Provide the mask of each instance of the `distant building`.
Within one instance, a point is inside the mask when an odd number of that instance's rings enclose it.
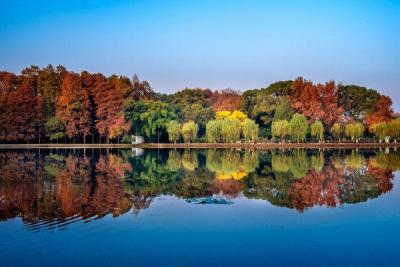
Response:
[[[132,144],[140,144],[144,143],[144,137],[142,136],[133,136],[132,134]]]

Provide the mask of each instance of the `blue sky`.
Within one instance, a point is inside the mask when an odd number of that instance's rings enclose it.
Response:
[[[334,80],[347,84],[351,83],[374,88],[392,97],[396,111],[400,111],[400,1],[250,1],[221,1],[215,0],[183,1],[98,1],[30,1],[5,1],[1,3],[0,30],[0,69],[17,72],[26,66],[33,65],[61,64],[74,71],[88,70],[92,72],[113,73],[131,76],[136,73],[143,79],[149,80],[156,91],[173,92],[186,87],[197,87],[221,89],[229,87],[241,90],[263,87],[274,81],[292,79],[299,76],[316,81]]]

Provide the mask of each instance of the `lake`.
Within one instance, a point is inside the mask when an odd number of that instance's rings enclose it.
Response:
[[[374,150],[311,150],[261,151],[222,149],[173,149],[169,150],[113,149],[81,149],[72,150],[55,149],[51,150],[0,150],[0,266],[8,267],[17,266],[400,266],[399,250],[400,246],[400,152],[392,149]]]

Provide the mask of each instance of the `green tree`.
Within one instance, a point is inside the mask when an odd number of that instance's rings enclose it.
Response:
[[[53,116],[45,123],[45,127],[46,135],[51,141],[58,140],[65,137],[65,126],[59,117]]]
[[[206,128],[206,134],[207,142],[211,143],[215,143],[222,142],[222,137],[221,133],[222,127],[222,120],[211,120],[207,123]]]
[[[274,120],[285,120],[289,121],[293,115],[294,114],[294,110],[292,109],[291,104],[288,98],[289,97],[283,96],[281,97],[279,97],[277,101],[276,108],[274,116]]]
[[[132,129],[131,127],[131,132],[145,136],[148,140],[153,141],[159,141],[161,138],[166,137],[166,127],[169,122],[176,119],[176,115],[170,105],[159,101],[146,100],[142,100],[136,101],[131,98],[126,101],[125,102],[123,107],[125,115],[125,120],[131,121]]]
[[[209,98],[210,98],[212,94],[211,90],[207,89],[199,89],[201,88],[191,89],[187,88],[172,95],[169,100],[171,105],[175,108],[178,119],[181,123],[189,121],[193,121],[198,124],[199,128],[199,135],[203,135],[205,132],[205,127],[208,121],[214,119],[215,115],[213,110],[209,102]]]
[[[205,133],[205,128],[208,121],[213,119],[215,118],[215,114],[212,108],[210,107],[203,106],[199,104],[193,104],[183,108],[179,114],[180,114],[180,119],[182,122],[187,121],[193,121],[198,124],[199,130],[199,134],[202,135]]]
[[[43,102],[42,104],[43,112],[43,119],[46,121],[51,117],[55,115],[55,108],[56,98],[58,91],[60,79],[52,65],[49,65],[45,68],[41,69],[38,73],[37,80],[37,84],[38,92],[41,94]]]
[[[380,141],[385,138],[385,137],[389,135],[389,130],[390,124],[389,124],[385,122],[380,122],[382,123],[377,123],[371,126],[371,130],[374,135],[378,137]]]
[[[339,123],[336,123],[332,126],[331,130],[330,130],[332,135],[340,141],[340,138],[342,138],[344,130],[344,129],[343,125]]]
[[[349,123],[351,124],[347,124],[345,128],[345,133],[346,137],[351,138],[351,140],[358,142],[358,139],[362,137],[364,133],[364,126],[360,123]]]
[[[296,114],[295,113],[289,123],[290,125],[290,132],[292,140],[295,141],[300,142],[305,141],[308,128],[307,120],[305,116],[301,114],[297,113]]]
[[[257,124],[256,124],[254,120],[246,119],[246,120],[242,122],[242,133],[245,140],[246,141],[252,141],[257,139],[258,138],[259,128]]]
[[[189,122],[184,123],[182,127],[182,135],[184,139],[184,141],[190,143],[196,140],[197,138],[198,129],[198,125],[194,122],[193,121],[189,121]]]
[[[272,129],[271,127],[272,132],[272,136],[276,138],[278,137],[282,139],[284,139],[289,135],[290,131],[290,126],[288,121],[286,120],[277,120],[272,122]]]
[[[400,118],[396,118],[398,119],[395,119],[390,122],[389,131],[390,136],[395,139],[400,138]]]
[[[358,121],[362,121],[365,117],[366,114],[373,112],[376,105],[381,95],[375,90],[355,85],[346,85],[339,87],[339,104],[344,110],[344,115],[353,118]]]
[[[167,130],[169,139],[169,141],[175,143],[180,139],[181,133],[181,124],[175,120],[171,120],[173,121],[168,122],[167,126]]]
[[[323,122],[316,120],[311,126],[311,136],[315,137],[316,138],[321,141],[322,140],[324,139],[324,127],[322,123]]]
[[[240,122],[237,120],[229,118],[224,118],[226,119],[221,120],[221,133],[223,142],[228,143],[232,143],[237,141],[240,139],[241,127]]]

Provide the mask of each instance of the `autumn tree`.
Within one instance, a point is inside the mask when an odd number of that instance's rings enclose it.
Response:
[[[246,114],[241,111],[237,110],[236,110],[232,112],[230,111],[222,111],[216,112],[216,119],[219,120],[227,119],[227,118],[239,121],[240,122],[244,122],[244,121],[249,119]]]
[[[15,93],[16,94],[9,95],[7,103],[8,110],[6,113],[6,121],[8,121],[7,130],[6,128],[7,135],[6,139],[13,142],[21,140],[28,142],[31,142],[35,140],[40,140],[40,127],[42,122],[41,109],[41,98],[35,94],[35,87],[32,80],[22,78],[19,86]]]
[[[12,102],[17,89],[17,77],[15,74],[8,72],[0,72],[0,140],[5,141],[7,138],[10,127],[14,124],[14,121],[11,110],[13,109]]]
[[[392,101],[389,96],[385,96],[381,95],[379,99],[374,108],[372,112],[366,116],[366,118],[365,122],[367,127],[371,130],[371,126],[378,123],[385,122],[389,122],[392,118],[392,112],[393,114],[392,105]]]
[[[138,76],[138,75],[135,74],[132,78],[132,90],[131,97],[136,100],[155,100],[156,96],[155,91],[154,93],[153,89],[148,81],[141,81]]]
[[[118,114],[115,120],[111,125],[109,128],[109,138],[112,139],[117,139],[118,143],[120,142],[121,135],[122,136],[128,133],[131,128],[131,122],[129,121],[125,121],[124,115],[122,112]]]
[[[82,88],[80,77],[77,73],[66,73],[63,77],[61,84],[60,92],[57,99],[56,108],[56,115],[64,124],[66,128],[66,135],[70,138],[76,140],[77,137],[83,137],[83,141],[86,142],[86,138],[90,135],[90,130],[89,105],[90,105],[88,92]]]
[[[105,138],[107,142],[111,136],[111,128],[113,124],[119,115],[122,110],[123,104],[126,98],[131,95],[133,91],[131,81],[127,77],[114,75],[102,81],[97,83],[93,93],[94,97],[94,101],[96,105],[96,128],[100,136]]]
[[[342,108],[338,106],[338,88],[333,81],[322,84],[315,84],[300,77],[295,80],[292,84],[292,93],[289,97],[292,103],[292,107],[298,112],[302,113],[308,118],[310,122],[314,122],[315,120],[319,120],[325,124],[329,128],[339,119],[343,112]]]
[[[211,92],[212,93],[208,99],[208,100],[214,111],[215,112],[227,110],[225,111],[232,111],[237,110],[240,108],[241,104],[241,98],[240,93],[234,90],[230,89],[223,89],[225,90]]]

